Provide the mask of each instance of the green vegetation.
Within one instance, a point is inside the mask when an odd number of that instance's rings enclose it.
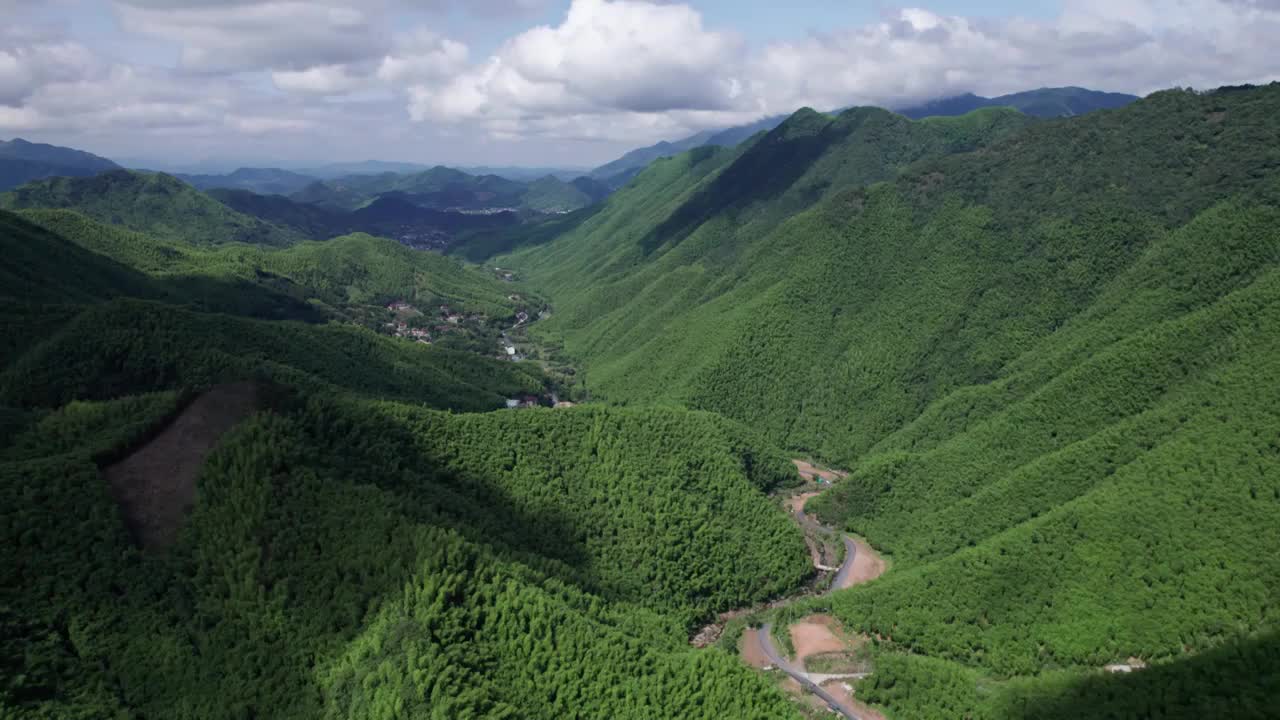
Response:
[[[548,175],[529,184],[521,199],[522,206],[535,211],[547,213],[566,213],[586,207],[594,203],[597,199],[573,184],[565,182],[553,176]]]
[[[472,175],[456,169],[438,166],[422,172],[405,174],[389,172],[372,175],[353,175],[313,183],[289,196],[296,201],[342,211],[357,210],[384,196],[401,197],[422,208],[441,210],[477,210],[499,208],[522,209],[551,213],[566,212],[586,207],[596,200],[593,187],[566,182],[550,175],[528,183],[520,182],[495,175]]]
[[[592,397],[627,404],[662,403],[714,411],[759,429],[772,441],[852,468],[852,476],[810,507],[893,555],[894,570],[881,580],[828,601],[847,626],[882,637],[883,683],[899,669],[915,678],[909,689],[877,696],[901,717],[1034,717],[1055,693],[1112,693],[1086,680],[1103,666],[1133,656],[1180,674],[1208,672],[1205,659],[1275,631],[1280,579],[1280,451],[1274,387],[1280,379],[1280,127],[1280,86],[1207,93],[1169,90],[1110,113],[1033,123],[999,110],[914,122],[879,110],[855,109],[832,118],[805,111],[736,151],[702,149],[656,163],[585,222],[548,244],[499,259],[552,298],[552,319],[532,328],[577,361]],[[988,706],[987,686],[1033,688],[1023,706]],[[1131,701],[1181,717],[1200,705],[1149,695]],[[1265,670],[1235,679],[1238,697],[1258,697]],[[1153,674],[1151,684],[1127,680],[1137,692],[1162,692]],[[1241,702],[1240,717],[1260,716],[1259,706]]]
[[[178,241],[162,242],[146,235],[99,223],[64,209],[23,211],[20,216],[74,241],[80,246],[150,274],[173,288],[168,294],[173,302],[196,303],[199,307],[262,317],[310,317],[318,309],[378,330],[389,317],[383,306],[398,300],[428,308],[445,302],[463,311],[477,313],[494,322],[509,325],[517,306],[508,298],[509,288],[490,276],[433,253],[418,252],[388,240],[357,234],[321,242],[304,242],[281,250],[240,244],[200,247]],[[282,298],[292,303],[283,308],[274,307]]]
[[[1202,93],[1169,90],[1113,111],[1045,122],[999,107],[918,121],[869,107],[832,116],[804,110],[736,148],[704,147],[654,163],[605,203],[520,229],[467,234],[462,254],[517,272],[518,287],[365,234],[279,248],[129,232],[59,209],[0,214],[5,342],[0,347],[0,525],[13,556],[0,583],[0,708],[23,717],[783,718],[798,712],[777,688],[719,647],[692,651],[688,633],[716,613],[789,594],[811,573],[800,531],[765,497],[795,476],[776,447],[848,468],[851,474],[807,507],[892,556],[892,570],[872,583],[731,622],[725,638],[737,638],[746,623],[825,611],[864,635],[873,672],[857,693],[897,719],[1269,717],[1280,689],[1280,555],[1280,179],[1280,85]],[[146,442],[205,389],[248,379],[262,392],[257,411],[221,440],[197,477],[198,499],[171,547],[138,551],[101,472]],[[549,298],[551,315],[526,329],[575,386],[573,395],[609,402],[572,409],[488,412],[512,395],[543,394],[550,380],[529,363],[507,363],[377,335],[391,300],[450,305],[501,322]],[[495,202],[516,185],[438,168],[415,177],[344,179],[313,189],[370,215],[389,204]],[[400,308],[396,320],[432,327],[435,316]]]
[[[488,718],[776,718],[792,716],[786,696],[723,651],[697,652],[688,646],[689,629],[713,613],[787,593],[811,573],[799,532],[763,493],[791,479],[789,463],[743,427],[717,416],[680,410],[589,408],[465,414],[502,407],[507,396],[543,392],[544,378],[527,366],[386,338],[351,324],[258,319],[227,305],[239,289],[257,288],[265,299],[305,298],[314,304],[382,302],[385,296],[507,309],[495,297],[497,282],[442,258],[362,235],[271,250],[238,244],[204,247],[107,226],[63,209],[0,214],[0,248],[7,256],[1,305],[8,334],[0,377],[0,528],[9,556],[0,578],[0,715],[38,718],[455,717]],[[101,471],[144,445],[206,389],[245,379],[259,387],[258,411],[221,439],[197,476],[197,501],[170,547],[140,551]]]
[[[61,208],[75,210],[100,221],[118,225],[165,240],[180,240],[199,245],[207,245],[234,242],[271,246],[286,246],[305,239],[300,233],[238,213],[180,181],[165,174],[117,170],[90,177],[56,177],[37,181],[0,195],[0,209]]]
[[[897,110],[900,114],[915,119],[933,116],[949,116],[962,115],[985,107],[1010,107],[1031,116],[1046,118],[1069,117],[1081,115],[1099,110],[1114,109],[1126,106],[1139,99],[1135,96],[1121,93],[1100,92],[1077,87],[1045,88],[991,98],[968,94],[938,100],[919,106]]]
[[[1,462],[6,541],[18,562],[5,567],[2,663],[31,671],[10,676],[0,700],[24,717],[91,717],[121,713],[173,717],[393,717],[400,713],[437,717],[713,717],[774,718],[789,716],[783,696],[722,651],[691,651],[673,606],[691,613],[759,598],[769,588],[741,584],[749,578],[797,576],[805,571],[804,552],[793,527],[752,487],[784,471],[758,458],[749,473],[729,425],[713,417],[679,412],[585,410],[454,416],[384,403],[297,397],[245,423],[223,442],[200,476],[200,502],[176,544],[163,553],[140,554],[132,548],[88,453],[102,426],[167,410],[161,399],[75,405],[43,420],[40,438],[57,426],[60,442],[34,460],[30,442]],[[731,555],[731,561],[679,562],[679,552],[699,557],[704,551]],[[554,463],[560,487],[547,488],[544,463]],[[632,573],[634,559],[645,559],[647,573]]]

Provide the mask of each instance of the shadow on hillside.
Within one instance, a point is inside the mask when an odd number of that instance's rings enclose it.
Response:
[[[343,469],[346,481],[370,484],[405,498],[398,510],[415,522],[448,527],[477,545],[486,546],[574,583],[588,582],[592,590],[590,559],[573,524],[564,516],[540,510],[535,514],[520,505],[498,481],[472,473],[460,473],[445,467],[447,460],[428,454],[416,437],[410,422],[363,406],[312,398],[305,414],[317,447],[326,449],[324,455],[316,459],[331,467]],[[351,421],[353,413],[359,415],[356,423]]]
[[[288,290],[296,287],[291,281],[273,276],[264,276],[260,273],[260,283],[237,278],[222,278],[200,275],[159,278],[157,282],[167,295],[164,300],[202,312],[219,313],[264,320],[292,320],[315,324],[325,322],[327,317],[324,312],[302,299],[301,288],[291,295]],[[268,283],[282,283],[286,286],[281,290],[267,286]]]
[[[1280,632],[1272,632],[1258,637],[1236,641],[1187,659],[1158,665],[1127,674],[1101,674],[1092,676],[1048,697],[1021,697],[1005,715],[1030,720],[1078,720],[1082,719],[1129,720],[1136,718],[1167,720],[1202,720],[1209,718],[1240,720],[1276,718],[1280,712]]]
[[[680,206],[665,220],[640,241],[645,255],[651,254],[661,247],[677,245],[704,223],[721,213],[745,209],[757,201],[776,198],[793,185],[830,146],[849,134],[853,128],[852,124],[831,122],[830,118],[812,112],[805,116],[792,118],[766,134],[724,170],[706,187]],[[701,163],[721,149],[705,145],[691,151],[693,165]]]
[[[202,463],[194,514],[171,550],[138,559],[127,552],[128,537],[97,472],[68,472],[79,458],[39,458],[14,473],[43,472],[50,479],[22,497],[31,506],[11,505],[6,516],[15,537],[37,534],[48,541],[23,544],[18,564],[26,572],[21,599],[45,613],[9,622],[9,613],[0,611],[0,623],[18,654],[0,657],[0,665],[16,672],[54,663],[109,687],[122,713],[97,704],[89,717],[151,715],[178,696],[191,717],[316,717],[323,713],[311,662],[359,636],[374,613],[426,572],[450,589],[443,614],[470,612],[493,600],[460,595],[455,579],[489,571],[486,555],[519,562],[573,583],[588,573],[588,558],[568,520],[550,512],[531,513],[495,480],[452,473],[416,443],[410,424],[360,404],[304,395],[276,386],[262,388],[265,403],[280,418],[258,417],[256,431],[240,426],[219,441],[217,462]],[[60,674],[32,675],[9,700],[22,711],[49,699],[70,697]],[[93,620],[91,657],[80,657],[69,618]],[[437,533],[415,534],[416,525],[443,528],[472,543],[472,548]]]

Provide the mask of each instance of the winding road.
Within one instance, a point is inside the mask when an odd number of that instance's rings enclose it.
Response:
[[[826,703],[831,710],[850,720],[862,720],[857,715],[843,706],[839,700],[810,679],[809,675],[801,668],[797,668],[782,656],[778,651],[772,640],[772,623],[765,623],[757,635],[761,649],[771,662],[777,667],[800,684],[802,688],[814,694]]]
[[[825,675],[813,675],[807,672],[801,663],[800,667],[786,659],[774,644],[772,636],[773,624],[767,621],[756,635],[762,654],[775,666],[797,682],[804,689],[818,697],[832,710],[848,720],[863,720],[828,691],[821,687],[821,683],[833,679],[866,677],[864,673],[837,676]],[[850,535],[841,534],[845,550],[844,559],[832,580],[826,594],[850,586],[858,551],[858,544]],[[814,534],[828,532],[835,533],[834,529],[822,525],[805,513],[804,505],[811,496],[801,496],[793,512],[794,519],[802,528]]]

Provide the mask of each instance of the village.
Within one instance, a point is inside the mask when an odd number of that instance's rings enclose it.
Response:
[[[556,381],[555,385],[570,385],[575,374],[572,368],[561,366],[548,360],[540,347],[528,338],[526,330],[533,321],[549,317],[549,311],[544,307],[531,315],[531,307],[522,295],[514,293],[506,297],[518,308],[511,318],[512,324],[501,329],[494,328],[497,321],[482,313],[467,313],[448,304],[441,304],[424,310],[405,300],[395,300],[384,306],[392,317],[381,326],[389,334],[410,342],[471,351],[509,362],[538,362]],[[560,397],[560,392],[553,388],[540,395],[527,394],[506,399],[508,409],[544,407],[563,409],[573,407],[576,403]],[[509,272],[497,270],[511,277]]]

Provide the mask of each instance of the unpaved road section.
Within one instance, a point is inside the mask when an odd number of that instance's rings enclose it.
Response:
[[[216,386],[195,399],[154,438],[122,460],[106,468],[103,473],[136,542],[145,549],[163,548],[172,543],[196,499],[196,479],[205,459],[225,433],[256,409],[258,396],[255,386],[248,382]]]
[[[838,471],[818,467],[807,461],[796,459],[792,461],[800,475],[806,480],[813,481],[820,479],[831,482],[847,477],[848,472]]]

